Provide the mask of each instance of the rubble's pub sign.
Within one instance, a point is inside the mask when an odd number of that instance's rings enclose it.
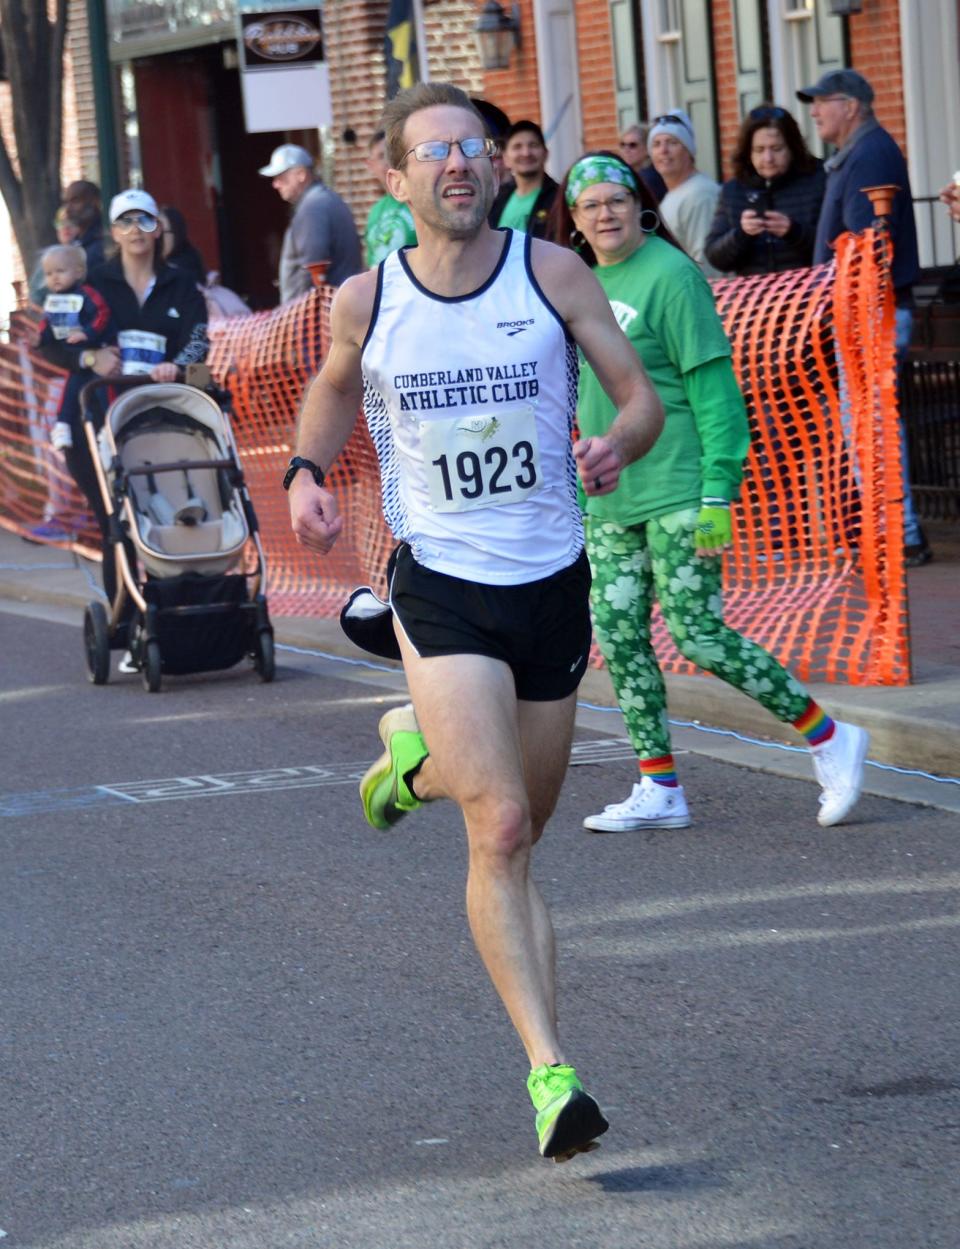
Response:
[[[272,68],[293,64],[302,65],[322,62],[324,58],[320,8],[292,8],[288,11],[240,12],[244,68],[248,70]]]
[[[332,110],[328,68],[325,62],[321,8],[316,5],[271,5],[270,0],[239,0],[237,11],[237,37],[241,60],[241,80],[246,128],[248,132],[281,132],[332,125]]]

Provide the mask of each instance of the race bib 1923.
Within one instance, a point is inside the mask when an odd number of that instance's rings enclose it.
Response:
[[[540,490],[542,481],[534,408],[528,404],[521,404],[488,413],[420,422],[425,471],[431,507],[437,512],[456,512],[517,502]]]

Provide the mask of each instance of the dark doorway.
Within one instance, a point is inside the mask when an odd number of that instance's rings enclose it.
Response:
[[[223,284],[241,294],[254,309],[270,308],[277,303],[276,277],[283,234],[289,218],[289,209],[257,169],[268,164],[273,147],[291,140],[317,151],[317,133],[246,133],[239,71],[225,66],[224,50],[236,45],[218,44],[133,61],[145,188],[162,204],[178,207],[187,220],[191,241],[199,248],[207,269],[219,270]]]

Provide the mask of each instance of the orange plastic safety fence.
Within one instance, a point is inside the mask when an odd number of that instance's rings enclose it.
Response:
[[[296,418],[304,390],[318,370],[329,346],[329,321],[333,290],[325,287],[273,312],[212,323],[210,328],[212,347],[208,362],[216,378],[224,383],[233,396],[233,422],[247,481],[254,501],[267,557],[270,610],[275,615],[335,615],[353,588],[364,583],[384,589],[383,572],[393,541],[380,512],[378,463],[364,423],[361,419],[327,479],[348,525],[330,554],[321,559],[300,547],[291,532],[287,497],[279,486],[294,448]]]
[[[840,239],[835,264],[770,276],[717,282],[714,288],[748,406],[753,436],[741,500],[734,510],[734,548],[725,570],[725,616],[730,624],[766,646],[802,678],[861,684],[904,684],[909,678],[894,358],[894,315],[883,231],[872,230]],[[355,585],[369,583],[380,590],[392,539],[381,518],[376,458],[362,419],[328,478],[348,522],[333,552],[323,560],[301,549],[290,532],[287,501],[278,484],[293,448],[296,415],[304,388],[327,353],[331,291],[325,287],[273,312],[212,323],[211,371],[233,396],[233,424],[267,552],[269,605],[274,615],[334,615]],[[21,530],[61,507],[69,524],[83,511],[58,459],[45,442],[60,383],[58,376],[22,345],[0,347],[0,522]],[[676,673],[696,670],[677,653],[658,614],[653,635],[663,666]]]
[[[41,524],[47,533],[58,532],[74,536],[68,544],[88,554],[99,554],[99,533],[60,456],[49,444],[50,429],[57,417],[64,376],[28,348],[33,323],[26,315],[17,313],[11,320],[10,341],[0,346],[0,523],[25,533]]]
[[[897,422],[894,305],[889,276],[888,235],[880,228],[838,239],[835,264],[770,276],[715,283],[716,302],[733,346],[734,362],[748,407],[752,436],[740,504],[734,510],[734,546],[725,574],[725,619],[771,651],[800,677],[852,684],[907,684],[910,662],[903,546],[901,467]],[[672,671],[695,671],[675,653],[661,621],[655,636],[661,658]]]

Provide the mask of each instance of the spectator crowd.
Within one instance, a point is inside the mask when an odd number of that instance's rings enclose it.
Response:
[[[900,148],[873,115],[873,87],[860,73],[845,68],[796,93],[834,154],[825,162],[812,155],[791,110],[770,102],[753,107],[743,119],[730,162],[733,176],[720,185],[697,167],[697,136],[689,114],[680,106],[622,130],[614,156],[634,181],[641,231],[658,235],[684,252],[707,278],[767,274],[829,261],[838,235],[870,224],[874,211],[862,188],[888,182],[898,187],[889,220],[893,246],[898,360],[903,360],[913,328],[913,286],[920,271],[909,178]],[[87,180],[68,184],[54,222],[58,243],[39,256],[30,279],[31,300],[45,310],[37,342],[46,356],[71,374],[50,436],[87,496],[78,395],[89,379],[147,371],[156,379],[182,376],[186,364],[204,359],[208,319],[247,312],[243,301],[207,272],[182,211],[132,187],[113,199],[105,224],[98,186]],[[369,139],[365,166],[383,192],[368,212],[362,237],[346,202],[318,176],[313,155],[298,144],[281,144],[260,172],[290,209],[276,279],[281,304],[300,297],[312,287],[311,265],[333,287],[381,261],[394,250],[417,245],[411,210],[388,191],[385,134],[379,129]],[[491,102],[476,103],[498,148],[494,161],[501,182],[488,217],[489,224],[574,247],[595,266],[598,256],[558,195],[558,184],[547,171],[549,144],[537,120],[512,121]],[[905,557],[909,564],[926,563],[932,555],[912,502],[904,442]],[[162,325],[155,311],[175,289],[182,304],[174,325]],[[960,221],[960,174],[940,194],[951,216]],[[36,537],[61,537],[53,520],[36,527]],[[842,371],[841,398],[845,428],[849,421]]]

